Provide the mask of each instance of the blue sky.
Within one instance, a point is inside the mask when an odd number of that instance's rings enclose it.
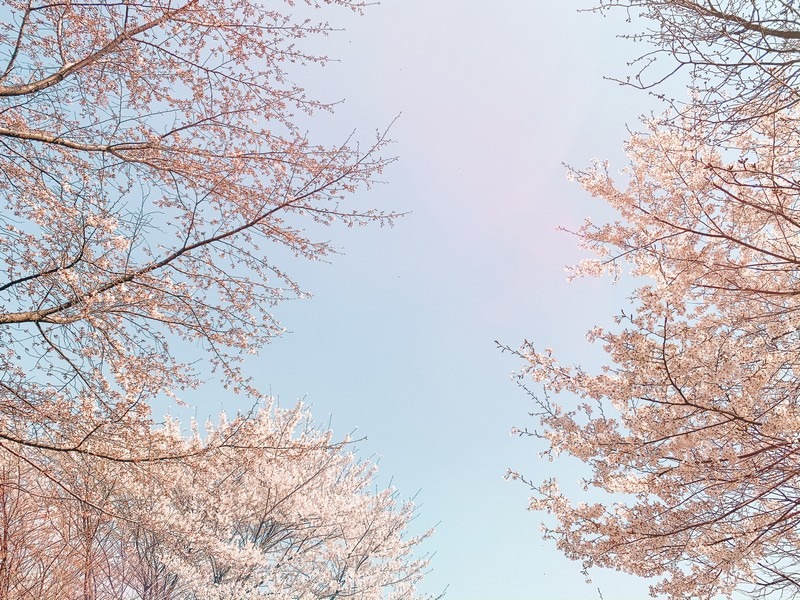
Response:
[[[401,115],[390,132],[399,161],[384,173],[385,184],[359,196],[357,203],[410,212],[394,228],[332,229],[322,232],[344,251],[329,264],[283,265],[315,297],[279,306],[275,314],[291,332],[268,347],[249,365],[258,382],[288,405],[303,397],[320,423],[331,423],[338,436],[354,431],[362,458],[380,458],[381,484],[391,481],[405,498],[418,492],[420,529],[439,524],[425,550],[436,553],[423,591],[438,592],[449,584],[448,600],[513,600],[599,598],[618,600],[646,597],[647,584],[617,573],[596,572],[592,584],[584,583],[579,564],[566,560],[537,530],[544,516],[526,511],[528,491],[502,477],[509,466],[536,480],[555,474],[569,484],[578,480],[579,468],[567,462],[542,463],[535,442],[510,437],[510,427],[532,425],[527,397],[511,383],[510,374],[520,363],[497,350],[494,339],[516,348],[525,339],[556,348],[567,361],[596,365],[599,351],[587,345],[583,334],[594,324],[607,324],[624,302],[624,289],[607,280],[566,283],[564,267],[582,258],[571,235],[556,232],[557,225],[575,226],[602,207],[565,177],[564,162],[583,167],[594,157],[607,158],[620,168],[627,123],[635,128],[639,114],[658,107],[648,95],[603,80],[603,75],[623,74],[639,49],[614,37],[626,29],[625,20],[575,12],[588,3],[559,0],[497,0],[493,2],[386,0],[360,17],[331,12],[332,24],[346,29],[315,44],[340,61],[302,74],[311,96],[345,100],[320,134],[336,140],[355,129],[368,135]],[[197,407],[200,418],[222,406],[233,413],[231,402],[207,398]]]

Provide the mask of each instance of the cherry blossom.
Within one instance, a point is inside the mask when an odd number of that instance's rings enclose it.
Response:
[[[310,65],[324,65],[328,57],[307,52],[308,37],[322,37],[335,29],[324,20],[338,10],[361,12],[367,3],[360,0],[293,1],[211,0],[42,3],[6,0],[0,22],[0,463],[0,598],[105,599],[411,598],[427,562],[411,554],[427,533],[414,537],[407,533],[414,506],[399,501],[395,490],[374,490],[374,468],[356,459],[348,444],[310,426],[305,409],[280,410],[249,380],[240,363],[285,330],[272,315],[277,302],[306,295],[283,266],[294,257],[318,261],[335,250],[319,229],[333,223],[390,225],[397,215],[359,205],[356,192],[369,188],[388,163],[385,132],[324,143],[307,129],[334,106],[310,97],[291,77]],[[155,423],[167,400],[180,402],[212,377],[260,411],[183,432],[178,422]]]
[[[559,362],[556,352],[527,345],[517,352],[527,363],[519,377],[537,403],[541,429],[517,433],[540,436],[546,443],[548,456],[573,455],[587,465],[589,473],[584,483],[593,502],[578,502],[551,480],[540,484],[514,472],[509,477],[526,480],[535,491],[529,508],[553,513],[557,523],[545,528],[564,553],[590,567],[596,565],[659,579],[652,591],[674,598],[710,598],[742,590],[765,594],[796,593],[800,551],[797,472],[800,411],[798,304],[797,274],[800,238],[797,174],[800,170],[800,145],[797,141],[797,109],[753,118],[749,130],[730,137],[725,145],[709,145],[701,124],[666,126],[655,120],[646,132],[633,135],[625,147],[631,164],[617,176],[603,162],[572,175],[588,192],[612,206],[621,216],[615,222],[585,224],[578,233],[584,247],[599,257],[574,269],[576,275],[595,276],[610,269],[641,278],[628,308],[618,314],[615,328],[594,328],[589,341],[603,345],[606,365],[595,373]]]
[[[0,261],[3,267],[0,288],[0,440],[85,451],[90,438],[100,441],[108,424],[147,419],[152,401],[197,387],[213,373],[231,388],[260,399],[238,362],[284,331],[271,314],[277,302],[303,293],[278,260],[293,255],[315,260],[329,255],[332,246],[305,233],[312,224],[390,224],[395,215],[347,204],[354,191],[368,187],[390,160],[380,155],[386,141],[382,133],[362,147],[353,138],[328,147],[315,143],[297,115],[331,109],[291,82],[287,70],[328,59],[303,52],[303,38],[328,33],[328,23],[294,15],[319,12],[291,10],[292,3],[266,5],[248,0],[190,0],[178,3],[48,3],[6,2],[0,32],[0,196]],[[328,6],[360,12],[365,4],[355,0],[336,0]],[[199,356],[176,355],[175,346],[199,348]]]
[[[415,586],[426,570],[428,560],[413,556],[416,548],[431,532],[412,537],[408,531],[415,510],[410,502],[399,502],[395,489],[374,490],[375,466],[356,460],[347,440],[333,443],[331,433],[313,428],[308,411],[300,406],[288,410],[266,405],[256,414],[210,424],[207,438],[181,435],[181,424],[173,420],[139,438],[139,442],[181,453],[184,458],[128,464],[78,453],[54,453],[45,474],[31,458],[31,447],[17,446],[17,455],[3,454],[4,485],[0,487],[0,594],[6,598],[79,599],[126,598],[151,599],[341,598],[416,599]]]

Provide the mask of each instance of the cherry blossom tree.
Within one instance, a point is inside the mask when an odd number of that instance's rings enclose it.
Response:
[[[519,432],[544,439],[548,456],[573,455],[587,466],[585,503],[561,490],[554,479],[539,483],[514,472],[534,488],[530,509],[547,511],[556,517],[545,531],[571,559],[659,579],[652,591],[674,598],[714,598],[738,590],[766,596],[800,596],[800,464],[798,460],[800,416],[798,268],[800,264],[800,143],[796,134],[797,108],[753,118],[748,130],[731,137],[726,146],[708,144],[702,121],[689,122],[690,114],[676,128],[652,122],[647,133],[633,135],[626,147],[631,165],[616,178],[604,163],[572,174],[586,190],[618,211],[620,220],[596,225],[589,221],[577,232],[584,246],[596,256],[575,268],[574,276],[610,273],[640,278],[630,306],[616,317],[616,328],[593,328],[588,339],[603,346],[607,362],[595,373],[559,362],[552,351],[528,344],[518,353],[527,363],[519,377],[536,402],[540,428]]]
[[[414,590],[428,563],[411,554],[428,533],[412,538],[407,531],[415,512],[411,503],[398,503],[394,490],[373,491],[374,466],[356,460],[347,441],[334,443],[330,432],[312,427],[309,413],[300,406],[290,410],[267,406],[254,415],[208,425],[208,437],[184,436],[179,422],[172,421],[149,433],[153,445],[178,447],[187,458],[182,460],[148,461],[135,466],[79,453],[55,453],[49,478],[23,461],[6,455],[6,481],[17,481],[16,487],[6,486],[0,500],[3,552],[0,562],[0,580],[5,598],[79,599],[126,598],[169,600],[173,599],[324,598],[408,599],[417,597]],[[74,479],[71,489],[84,488],[81,496],[64,494],[63,480]]]
[[[709,120],[705,135],[724,135],[731,129],[746,127],[754,117],[795,106],[799,100],[800,68],[797,61],[800,48],[800,7],[792,0],[603,0],[592,10],[604,13],[611,10],[624,10],[637,32],[623,36],[648,45],[646,52],[633,63],[633,71],[618,81],[649,90],[670,102],[678,115],[688,106],[694,115]],[[686,82],[691,84],[694,98],[705,108],[700,112],[696,103],[687,103],[661,85],[677,75],[683,77],[677,88],[680,95]]]
[[[519,382],[533,398],[540,426],[516,432],[541,439],[547,457],[569,454],[586,464],[585,497],[551,479],[541,482],[511,470],[508,476],[528,482],[534,493],[529,507],[554,515],[544,531],[566,555],[590,567],[609,567],[656,580],[651,591],[675,598],[713,598],[739,592],[766,597],[800,597],[800,540],[797,536],[800,499],[797,462],[800,384],[795,372],[800,348],[797,323],[800,162],[797,59],[800,48],[800,13],[792,0],[604,0],[592,11],[624,10],[638,32],[627,37],[650,44],[625,83],[651,91],[671,106],[666,115],[646,121],[646,132],[633,134],[626,147],[631,165],[616,177],[605,162],[570,174],[588,191],[618,211],[618,220],[596,225],[589,221],[576,233],[584,247],[596,256],[574,268],[573,276],[636,277],[631,306],[618,313],[614,327],[591,329],[588,340],[602,345],[606,364],[596,372],[558,362],[554,351],[526,343],[517,353],[524,361]],[[690,89],[686,101],[672,96],[664,84],[683,72]]]
[[[271,312],[282,299],[304,295],[283,265],[292,258],[325,259],[334,249],[318,232],[326,225],[390,224],[396,215],[360,206],[352,197],[375,182],[387,162],[383,132],[361,143],[353,135],[337,144],[316,140],[308,130],[333,106],[310,97],[292,78],[328,60],[307,50],[307,38],[333,31],[319,11],[361,11],[367,3],[357,0],[261,2],[246,0],[38,2],[6,0],[0,10],[0,492],[0,597],[98,600],[102,598],[180,599],[280,597],[303,598],[410,598],[427,563],[410,555],[421,539],[406,536],[413,506],[397,502],[396,492],[372,490],[373,468],[356,460],[345,444],[310,426],[305,411],[266,407],[256,414],[223,421],[187,438],[177,422],[154,423],[153,408],[161,399],[179,399],[214,376],[253,406],[268,401],[241,369],[241,360],[283,331]]]
[[[0,232],[0,347],[0,444],[16,444],[132,460],[148,459],[148,449],[138,444],[124,449],[109,431],[148,422],[152,402],[197,387],[213,372],[233,391],[261,398],[238,366],[243,355],[254,352],[283,330],[270,312],[280,299],[303,294],[279,262],[293,255],[317,261],[330,253],[333,247],[307,233],[318,225],[390,223],[394,215],[346,204],[355,191],[369,186],[389,160],[379,155],[386,141],[381,134],[363,148],[351,138],[338,145],[321,145],[305,130],[316,112],[331,107],[309,97],[289,76],[300,68],[327,60],[303,50],[303,38],[327,33],[332,27],[314,19],[316,2],[301,10],[291,2],[266,4],[249,0],[47,3],[10,0],[4,3],[0,35]],[[324,4],[358,12],[365,4],[359,0],[331,0]],[[198,349],[197,355],[175,353],[175,346]]]

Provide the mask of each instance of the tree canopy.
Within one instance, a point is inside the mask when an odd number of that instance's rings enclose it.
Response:
[[[427,533],[412,538],[407,531],[414,512],[411,502],[400,503],[394,490],[373,490],[375,466],[356,460],[347,442],[333,443],[331,432],[315,428],[306,409],[266,406],[251,417],[206,424],[210,431],[202,440],[198,434],[185,436],[179,422],[170,419],[162,429],[141,431],[136,440],[162,453],[182,453],[184,459],[126,463],[78,453],[51,453],[44,477],[41,462],[32,463],[24,447],[2,453],[0,465],[0,595],[4,598],[79,599],[209,600],[270,598],[327,599],[331,598],[404,599],[416,597],[414,587],[425,571],[427,561],[412,555]]]
[[[555,351],[528,343],[516,353],[525,360],[519,379],[535,401],[540,428],[518,432],[543,438],[549,455],[570,454],[587,465],[585,503],[562,491],[555,479],[539,482],[512,471],[509,476],[527,481],[534,493],[529,507],[555,515],[546,532],[566,555],[590,566],[610,567],[655,580],[652,590],[672,598],[713,598],[739,592],[775,597],[800,597],[798,438],[800,403],[798,312],[800,251],[800,140],[796,81],[798,16],[792,2],[698,2],[644,1],[603,3],[602,10],[625,5],[636,28],[644,22],[645,32],[632,37],[654,42],[656,50],[692,68],[694,79],[685,102],[674,102],[665,115],[643,120],[643,131],[632,134],[626,145],[629,166],[616,175],[605,161],[570,172],[580,186],[618,212],[618,219],[595,224],[589,220],[576,234],[592,256],[573,269],[575,276],[637,277],[630,305],[615,315],[615,326],[590,330],[589,341],[603,345],[605,364],[597,373],[559,362]]]
[[[756,117],[796,106],[800,73],[796,58],[800,47],[800,9],[793,0],[602,0],[600,5],[590,10],[601,12],[624,10],[635,31],[621,36],[645,44],[646,52],[631,64],[632,70],[617,80],[647,90],[670,102],[675,114],[680,114],[687,108],[698,118],[709,120],[704,130],[705,134],[723,134],[729,130],[745,127]],[[686,101],[662,85],[678,75],[680,92],[685,84],[691,87],[691,101]]]
[[[151,400],[195,387],[209,376],[191,364],[196,357],[177,356],[170,342],[186,341],[201,349],[207,365],[232,389],[260,397],[238,366],[241,356],[252,353],[282,330],[270,311],[281,299],[302,293],[274,256],[278,247],[314,261],[331,252],[329,242],[312,240],[306,232],[310,224],[390,222],[393,214],[346,207],[349,195],[370,184],[389,159],[380,157],[381,135],[363,150],[350,141],[333,147],[316,144],[296,115],[329,108],[290,81],[287,65],[326,61],[302,51],[302,38],[327,32],[328,24],[292,17],[292,11],[245,0],[188,2],[48,3],[6,2],[0,32],[0,132],[3,209],[0,215],[0,253],[5,281],[0,286],[0,412],[3,424],[0,439],[81,451],[101,442],[105,425],[148,414]],[[360,10],[364,3],[336,0],[338,8]]]
[[[309,96],[292,78],[303,69],[329,60],[308,50],[308,39],[332,32],[325,16],[336,10],[361,12],[367,3],[358,0],[294,3],[221,0],[91,2],[6,0],[0,9],[0,468],[0,595],[4,598],[80,599],[137,598],[152,600],[215,598],[411,598],[427,563],[411,555],[419,540],[406,534],[414,510],[391,490],[373,490],[373,467],[354,458],[348,444],[313,426],[305,409],[283,410],[251,382],[240,363],[283,331],[272,312],[280,300],[304,295],[282,261],[294,256],[317,261],[333,252],[331,243],[310,233],[325,225],[391,224],[395,214],[354,204],[354,194],[369,187],[391,159],[383,154],[387,141],[380,131],[360,145],[355,134],[337,144],[323,143],[307,129],[317,114],[334,106]],[[164,399],[181,399],[213,377],[254,409],[186,434],[176,421],[160,422]]]

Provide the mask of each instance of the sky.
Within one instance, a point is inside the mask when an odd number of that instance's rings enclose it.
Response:
[[[409,213],[392,228],[332,228],[323,232],[343,252],[328,264],[296,261],[283,266],[314,298],[281,304],[274,313],[290,331],[267,347],[248,365],[257,382],[288,407],[300,399],[310,405],[316,420],[340,436],[353,433],[360,457],[380,461],[380,485],[394,485],[403,497],[414,496],[419,509],[415,528],[437,527],[423,551],[435,554],[421,591],[435,594],[448,587],[447,600],[501,600],[634,599],[647,597],[647,583],[616,572],[595,571],[590,585],[580,573],[580,565],[561,556],[552,542],[542,541],[538,526],[547,516],[526,511],[529,492],[522,483],[503,480],[509,467],[536,481],[556,475],[569,487],[579,479],[580,466],[562,460],[551,464],[539,459],[537,442],[510,436],[511,427],[535,426],[528,397],[512,382],[511,373],[523,365],[511,355],[499,351],[495,340],[516,348],[525,340],[555,348],[564,361],[594,366],[601,356],[583,337],[594,324],[606,324],[625,303],[625,288],[607,280],[567,282],[564,267],[583,257],[573,237],[556,227],[577,227],[585,216],[603,214],[600,204],[566,179],[564,162],[580,168],[599,156],[622,168],[626,125],[636,129],[638,115],[660,107],[647,94],[603,80],[603,75],[621,75],[642,49],[614,37],[631,29],[622,14],[610,17],[576,12],[589,0],[496,0],[487,3],[456,0],[385,0],[359,17],[338,10],[328,13],[332,24],[344,29],[313,44],[340,61],[299,73],[312,97],[344,101],[317,134],[334,141],[354,130],[367,135],[392,123],[390,152],[399,158],[383,175],[384,183],[354,199],[360,204]],[[229,399],[205,397],[196,408],[199,418],[236,408]]]

